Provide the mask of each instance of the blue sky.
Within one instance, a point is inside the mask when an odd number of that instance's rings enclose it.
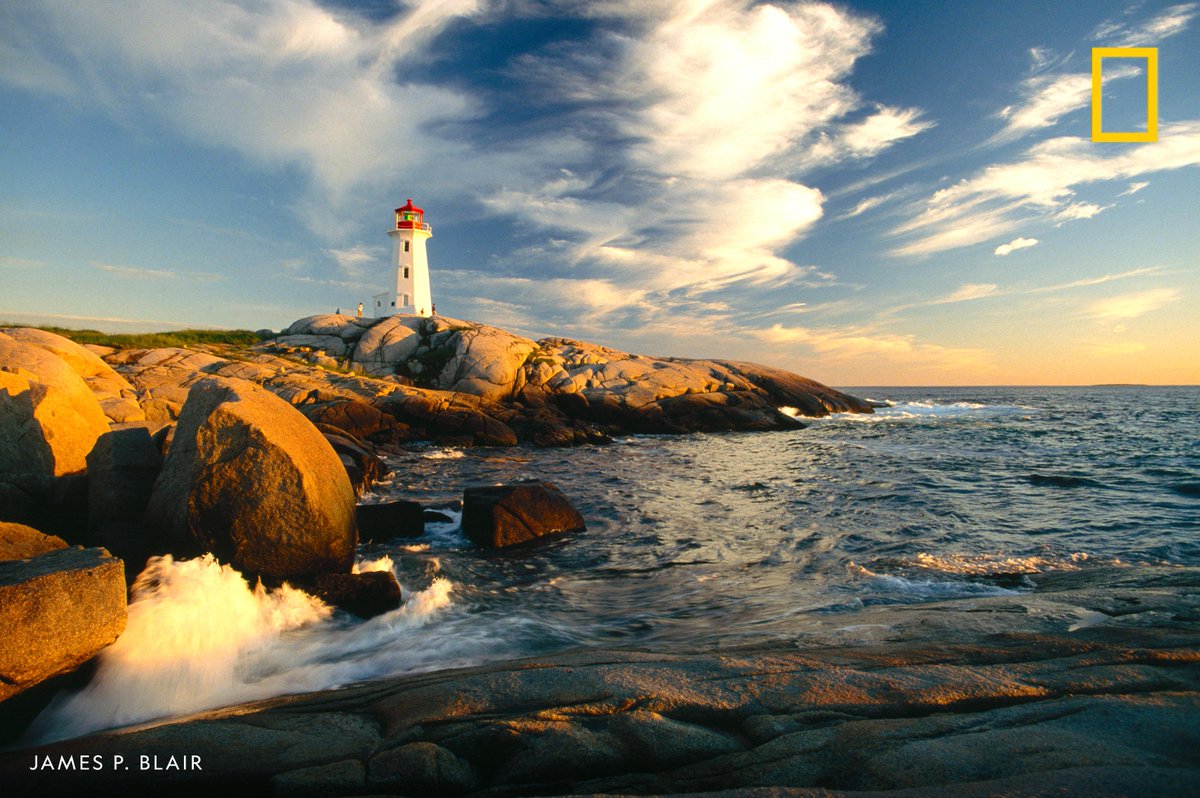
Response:
[[[741,358],[776,364],[837,385],[1200,382],[1200,5],[1144,2],[898,2],[806,3],[501,0],[167,2],[112,0],[102,3],[0,2],[0,320],[126,331],[195,326],[278,328],[301,316],[351,307],[386,286],[390,210],[411,197],[428,212],[432,287],[439,312],[537,335],[568,335],[650,354]],[[1159,48],[1159,141],[1139,145],[1090,142],[1090,49],[1101,45]],[[1144,125],[1144,61],[1105,63],[1105,128]]]

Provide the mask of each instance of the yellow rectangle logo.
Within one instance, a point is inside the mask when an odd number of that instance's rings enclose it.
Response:
[[[1096,142],[1154,142],[1158,140],[1158,53],[1157,48],[1112,47],[1114,48],[1092,48],[1092,140]],[[1105,132],[1102,128],[1102,64],[1104,58],[1146,58],[1147,98],[1147,123],[1145,131],[1125,132]]]

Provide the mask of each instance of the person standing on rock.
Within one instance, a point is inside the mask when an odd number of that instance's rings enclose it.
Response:
[[[356,317],[361,318],[363,311],[363,303],[359,301],[356,312]]]

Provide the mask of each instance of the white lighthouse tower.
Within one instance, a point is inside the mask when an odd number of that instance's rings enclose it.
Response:
[[[395,271],[395,290],[374,295],[374,317],[383,317],[398,314],[432,315],[432,304],[425,242],[432,236],[430,225],[424,222],[422,209],[414,206],[410,197],[405,206],[395,209],[395,225],[387,233],[393,240],[391,264]]]

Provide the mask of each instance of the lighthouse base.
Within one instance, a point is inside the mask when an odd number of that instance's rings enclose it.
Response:
[[[372,309],[374,317],[379,318],[395,315],[410,315],[429,316],[431,312],[431,307],[420,308],[413,305],[408,295],[385,292],[375,295],[372,299]]]

